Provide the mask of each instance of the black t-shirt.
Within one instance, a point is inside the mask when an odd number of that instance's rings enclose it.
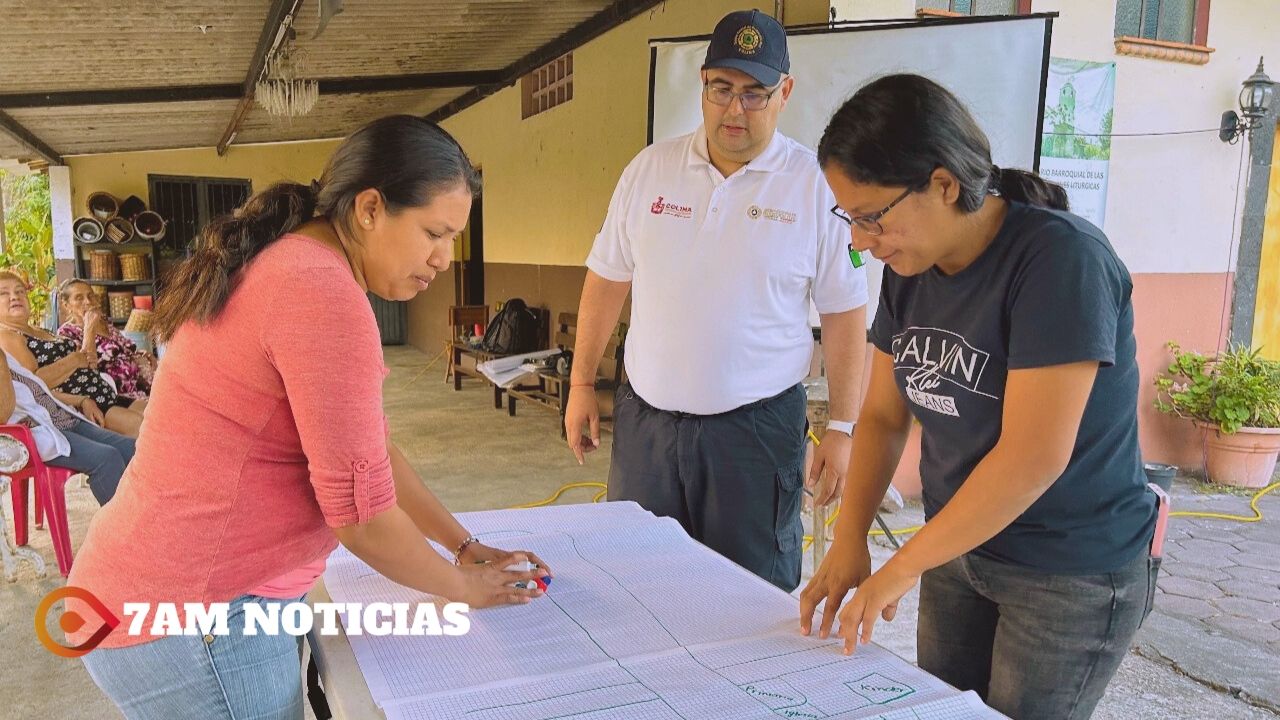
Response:
[[[965,269],[949,277],[935,268],[915,276],[901,277],[885,266],[879,306],[869,337],[876,347],[894,358],[895,379],[912,414],[923,425],[921,471],[926,518],[941,509],[1000,438],[1007,370],[1052,366],[1090,360],[1100,363],[1067,469],[1026,512],[975,552],[990,558],[1051,573],[1084,574],[1110,572],[1128,563],[1150,544],[1155,516],[1155,497],[1145,487],[1136,420],[1139,373],[1136,365],[1130,276],[1100,229],[1069,213],[1010,203],[1006,219],[990,246]]]

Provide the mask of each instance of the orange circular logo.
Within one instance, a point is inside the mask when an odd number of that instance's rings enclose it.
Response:
[[[53,654],[68,658],[75,658],[83,656],[98,646],[112,630],[120,624],[120,620],[95,596],[87,590],[71,586],[67,586],[52,591],[42,599],[35,612],[35,630],[38,640]],[[46,627],[47,616],[57,601],[68,597],[82,600],[101,618],[102,625],[91,637],[81,644],[73,646],[62,645],[53,638]],[[59,619],[59,627],[67,634],[73,633],[81,629],[87,622],[79,613],[67,610]]]

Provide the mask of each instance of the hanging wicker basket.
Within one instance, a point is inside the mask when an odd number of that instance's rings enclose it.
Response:
[[[129,242],[134,238],[134,228],[132,224],[122,218],[117,217],[106,223],[105,232],[107,239],[114,243],[121,244]]]
[[[131,195],[120,202],[118,216],[131,221],[135,219],[137,215],[146,210],[146,205],[141,199],[134,195]]]
[[[88,211],[91,216],[104,223],[114,218],[118,215],[120,206],[119,202],[115,197],[108,193],[104,192],[95,192],[88,197],[87,204]]]
[[[166,230],[166,224],[159,214],[148,210],[140,213],[133,219],[133,227],[140,238],[155,242],[163,238]]]
[[[98,220],[91,217],[80,217],[73,222],[73,234],[78,241],[85,243],[96,243],[103,239],[104,235],[104,225]]]
[[[93,250],[90,254],[89,278],[95,280],[120,280],[120,265],[117,253],[110,250]]]

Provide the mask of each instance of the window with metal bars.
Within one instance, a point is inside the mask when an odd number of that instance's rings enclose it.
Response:
[[[926,16],[930,15],[939,16],[1005,15],[1026,14],[1031,13],[1031,0],[916,0],[917,15]]]
[[[252,191],[250,181],[246,179],[149,175],[150,208],[162,216],[168,223],[165,236],[157,245],[161,256],[173,258],[187,255],[200,230],[212,219],[232,212],[248,199]]]
[[[523,76],[521,80],[522,108],[522,119],[530,117],[571,100],[573,96],[573,54],[568,53]]]
[[[1207,45],[1207,30],[1210,0],[1117,0],[1115,36],[1181,43],[1203,46]]]

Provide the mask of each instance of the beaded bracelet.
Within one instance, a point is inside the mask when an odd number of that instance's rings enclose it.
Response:
[[[463,552],[472,544],[480,542],[478,538],[474,536],[468,536],[458,547],[454,554],[454,559],[455,565],[460,565],[460,559]]]

